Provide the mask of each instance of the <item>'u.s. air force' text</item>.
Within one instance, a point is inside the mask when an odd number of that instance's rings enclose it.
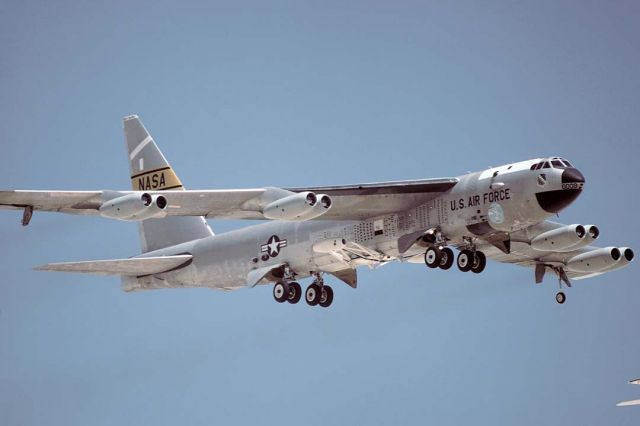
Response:
[[[455,200],[450,200],[450,207],[452,211],[462,209],[469,207],[475,207],[489,203],[506,200],[510,199],[510,190],[508,187],[507,189],[503,189],[485,193],[481,195],[477,195],[469,196],[468,199],[462,198]]]

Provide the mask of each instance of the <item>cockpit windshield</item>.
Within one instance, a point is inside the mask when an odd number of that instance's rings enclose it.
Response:
[[[550,168],[563,169],[573,167],[573,166],[569,161],[562,158],[556,157],[547,159],[532,165],[530,169],[533,170],[546,169]]]

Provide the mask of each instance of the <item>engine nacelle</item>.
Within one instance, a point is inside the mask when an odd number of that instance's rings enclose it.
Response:
[[[632,249],[628,247],[622,247],[618,249],[620,250],[621,256],[619,260],[615,264],[600,271],[601,272],[607,272],[619,269],[624,267],[628,265],[632,261],[634,257],[634,253]]]
[[[314,252],[319,253],[327,253],[336,252],[342,250],[346,245],[346,239],[335,238],[333,239],[329,239],[317,242],[312,247]]]
[[[567,267],[570,271],[583,273],[598,272],[614,267],[619,262],[622,255],[620,249],[613,247],[608,247],[593,250],[576,256],[570,259],[567,263]]]
[[[531,247],[536,250],[543,251],[562,251],[581,243],[584,239],[587,233],[586,229],[583,225],[573,224],[574,225],[569,225],[545,232],[532,239],[531,243]]]
[[[586,233],[583,239],[575,245],[567,247],[563,249],[556,249],[556,251],[563,252],[567,252],[576,250],[589,245],[593,243],[599,236],[600,232],[597,226],[593,225],[584,225]]]
[[[146,193],[133,193],[106,201],[98,209],[101,216],[113,219],[129,221],[138,221],[153,218],[160,218],[166,216],[167,199],[161,195],[153,195]]]
[[[303,192],[290,195],[272,202],[263,208],[263,216],[268,219],[279,220],[302,221],[315,218],[325,213],[330,209],[332,202],[329,196],[325,195],[318,196],[312,192]]]
[[[318,194],[317,197],[318,201],[314,207],[306,214],[304,214],[297,220],[308,220],[316,218],[324,214],[331,208],[332,204],[332,200],[328,195],[324,194]]]

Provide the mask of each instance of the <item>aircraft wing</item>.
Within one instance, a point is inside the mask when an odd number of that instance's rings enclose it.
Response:
[[[204,216],[208,218],[229,219],[249,219],[256,220],[265,219],[262,210],[267,204],[291,194],[310,191],[331,196],[332,207],[318,219],[325,220],[358,220],[398,211],[416,206],[426,202],[449,190],[459,181],[455,178],[444,178],[409,181],[402,181],[336,186],[280,189],[281,188],[269,188],[219,190],[175,190],[153,191],[34,191],[30,190],[0,191],[0,208],[23,209],[32,206],[34,210],[86,215],[100,215],[99,207],[108,200],[130,194],[147,192],[152,195],[163,195],[167,200],[167,216]]]
[[[136,276],[152,275],[170,271],[189,265],[192,260],[192,255],[187,254],[181,255],[155,257],[148,257],[90,261],[55,263],[46,264],[35,268],[36,270],[43,271],[72,272],[105,275]]]

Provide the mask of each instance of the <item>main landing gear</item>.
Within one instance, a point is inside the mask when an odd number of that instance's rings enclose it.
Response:
[[[430,268],[440,268],[444,270],[448,270],[452,266],[454,259],[454,255],[452,250],[447,247],[441,248],[434,246],[429,247],[425,253],[425,264]]]
[[[471,271],[475,273],[480,273],[485,269],[486,263],[486,257],[483,252],[465,249],[458,254],[457,261],[457,265],[460,271],[464,272]],[[441,247],[433,246],[428,248],[425,254],[425,264],[430,268],[440,268],[447,271],[452,265],[454,261],[454,255],[452,250],[447,247]]]
[[[329,307],[333,300],[333,291],[331,287],[327,285],[315,283],[314,281],[307,289],[305,293],[305,300],[310,306],[314,306]]]
[[[466,249],[458,253],[457,263],[459,270],[463,272],[467,272],[470,271],[474,273],[480,273],[484,271],[486,264],[486,257],[483,252],[479,251],[474,251]]]
[[[324,283],[320,276],[316,274],[316,280],[308,286],[304,294],[305,299],[308,305],[313,306],[329,307],[332,303],[334,296],[332,288]],[[298,303],[302,297],[302,287],[296,282],[278,281],[273,288],[273,295],[275,300],[280,303],[288,302],[292,304]]]

